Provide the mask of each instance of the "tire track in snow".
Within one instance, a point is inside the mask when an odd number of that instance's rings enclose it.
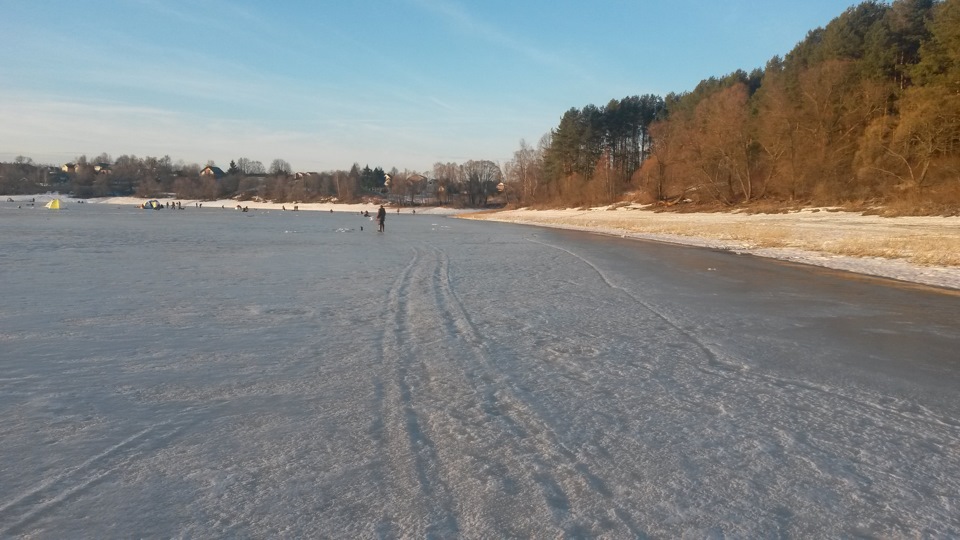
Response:
[[[416,329],[412,326],[411,289],[421,265],[422,252],[415,248],[412,259],[397,278],[388,294],[387,306],[384,314],[381,363],[387,380],[375,380],[375,397],[378,401],[381,418],[375,419],[372,429],[386,455],[387,467],[383,473],[393,490],[389,501],[390,509],[376,529],[380,536],[444,536],[457,535],[458,529],[454,501],[450,490],[438,475],[439,461],[434,443],[429,437],[415,403],[415,384],[411,382],[411,372],[416,362],[411,346],[417,340]]]
[[[461,359],[464,374],[476,390],[486,425],[495,424],[504,434],[496,439],[505,441],[497,447],[497,453],[511,453],[506,468],[523,466],[526,477],[539,488],[544,503],[552,514],[556,525],[567,534],[591,535],[599,531],[588,531],[602,521],[610,528],[609,519],[614,516],[632,537],[643,537],[644,533],[630,517],[630,512],[616,501],[606,482],[591,471],[591,466],[583,462],[575,449],[566,444],[545,419],[529,406],[523,397],[525,392],[498,368],[479,330],[470,317],[451,280],[449,258],[441,250],[435,250],[439,265],[434,277],[437,309],[443,316],[449,339],[459,339],[466,343],[470,358]],[[602,534],[611,534],[611,530],[603,530]]]
[[[147,428],[110,447],[80,464],[46,481],[0,506],[0,537],[13,536],[24,527],[35,520],[78,497],[86,490],[116,473],[142,456],[157,448],[164,442],[180,433],[187,426],[165,421]]]

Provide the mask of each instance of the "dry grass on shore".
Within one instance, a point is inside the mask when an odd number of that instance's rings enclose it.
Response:
[[[618,234],[636,234],[695,239],[718,246],[747,249],[766,248],[787,248],[827,254],[857,257],[873,257],[904,260],[917,265],[960,267],[960,217],[909,217],[887,218],[856,213],[813,209],[790,213],[758,214],[712,212],[708,213],[668,213],[620,207],[615,209],[563,210],[509,210],[471,215],[470,218],[593,230]]]
[[[851,238],[843,240],[832,246],[827,246],[820,251],[842,255],[861,257],[877,257],[893,259],[903,259],[915,264],[930,266],[960,266],[960,237],[944,236],[920,236],[873,239],[869,241]]]

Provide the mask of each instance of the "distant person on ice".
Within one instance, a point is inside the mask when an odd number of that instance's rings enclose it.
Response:
[[[377,213],[377,219],[379,228],[378,231],[380,232],[384,232],[384,228],[386,213],[386,211],[383,205],[380,206]]]

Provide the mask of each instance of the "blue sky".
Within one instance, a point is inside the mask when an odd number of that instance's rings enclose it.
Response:
[[[854,4],[848,0],[597,1],[447,0],[228,1],[224,0],[0,0],[0,161],[24,155],[42,163],[60,163],[101,154],[169,157],[189,163],[227,165],[239,156],[269,164],[276,158],[287,160],[296,171],[347,169],[353,164],[425,171],[436,162],[461,162],[472,159],[509,160],[523,138],[532,145],[557,125],[564,111],[627,96],[689,91],[702,79],[763,66],[772,56],[785,54],[811,30],[824,25]]]

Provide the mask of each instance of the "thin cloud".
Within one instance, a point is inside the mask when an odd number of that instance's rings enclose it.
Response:
[[[471,34],[480,38],[489,43],[512,51],[519,54],[540,65],[561,71],[591,84],[595,82],[595,78],[577,66],[570,63],[558,56],[523,42],[504,33],[492,25],[472,15],[462,6],[454,1],[446,0],[412,0],[426,10],[439,15],[455,26],[462,32]]]
[[[427,96],[428,100],[443,109],[453,112],[459,111],[459,109],[448,103],[434,96]]]
[[[266,162],[279,157],[291,162],[297,170],[329,170],[346,168],[355,161],[364,161],[387,167],[433,162],[436,156],[450,156],[451,140],[470,140],[474,133],[458,124],[445,124],[434,119],[404,122],[366,118],[344,118],[312,122],[309,126],[296,129],[278,126],[253,119],[228,119],[110,101],[48,98],[0,92],[0,116],[18,126],[16,133],[0,132],[0,147],[12,156],[23,155],[42,163],[60,163],[72,160],[81,155],[94,156],[104,152],[114,156],[129,154],[166,156],[189,163],[204,163],[210,160],[223,164],[238,157],[246,157]],[[481,138],[471,142],[471,147],[480,153],[492,154],[489,142]],[[125,146],[119,141],[136,141],[135,146]],[[395,156],[405,156],[398,162]]]
[[[263,17],[244,8],[229,2],[213,2],[209,1],[189,4],[189,9],[177,9],[173,3],[159,0],[137,0],[136,4],[159,15],[174,19],[181,23],[196,27],[206,32],[227,33],[235,33],[244,29],[242,25],[256,26],[259,30],[263,29]]]

